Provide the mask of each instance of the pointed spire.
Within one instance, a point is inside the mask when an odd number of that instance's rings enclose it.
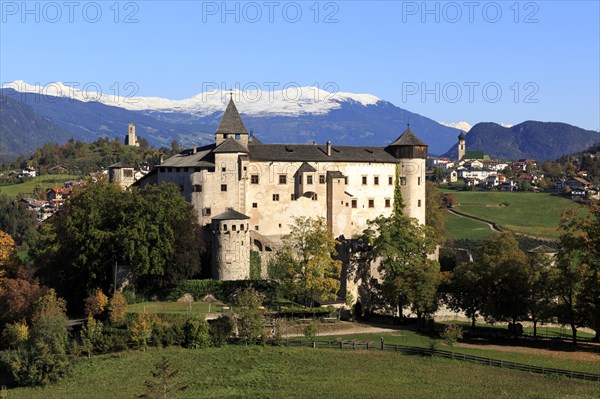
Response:
[[[249,134],[242,120],[236,107],[232,97],[231,97],[223,116],[216,131],[217,134]]]

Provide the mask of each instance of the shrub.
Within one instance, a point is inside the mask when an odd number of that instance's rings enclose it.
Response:
[[[314,320],[305,326],[303,333],[305,338],[312,340],[314,340],[316,337],[318,333],[318,327],[317,322]]]
[[[127,302],[125,297],[120,291],[116,291],[110,300],[109,305],[109,321],[114,324],[124,322],[127,309]]]
[[[148,342],[152,335],[152,320],[149,314],[141,313],[136,316],[136,317],[130,327],[131,339],[137,347],[145,351],[147,346]]]
[[[210,332],[213,346],[220,347],[226,344],[227,340],[232,334],[234,325],[234,321],[228,316],[220,316],[210,324]]]
[[[45,385],[49,383],[58,381],[67,371],[69,364],[68,358],[65,352],[64,348],[38,340],[32,345],[22,345],[16,349],[3,352],[0,358],[0,360],[10,373],[13,379],[17,384],[26,386]]]
[[[84,308],[86,315],[94,317],[101,315],[104,311],[108,303],[108,297],[100,289],[96,289],[95,293],[91,295],[85,299]]]
[[[210,342],[209,327],[207,322],[203,319],[197,318],[192,318],[187,320],[183,327],[184,337],[184,346],[188,348],[195,348],[193,349],[209,347]]]
[[[450,324],[445,326],[444,330],[441,336],[451,348],[453,353],[454,349],[454,344],[460,340],[463,336],[463,330],[461,326],[456,324]]]
[[[29,337],[29,328],[27,324],[23,321],[24,322],[18,322],[6,325],[2,335],[2,342],[5,347],[11,348],[15,348],[20,345],[25,343]]]
[[[160,323],[154,325],[152,333],[152,340],[157,346],[159,345],[164,347],[180,345],[183,345],[185,337],[183,327],[182,325],[170,325],[168,324]]]
[[[87,322],[83,327],[81,331],[82,350],[87,353],[88,359],[99,345],[99,343],[103,337],[102,329],[103,331],[103,326],[102,322],[96,320],[92,317],[88,316]]]

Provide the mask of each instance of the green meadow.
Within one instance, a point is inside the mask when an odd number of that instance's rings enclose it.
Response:
[[[81,177],[70,174],[56,174],[54,175],[45,175],[36,177],[29,181],[23,183],[8,185],[0,185],[0,195],[4,194],[10,197],[16,197],[20,196],[29,197],[33,196],[34,191],[36,188],[47,189],[57,186],[62,187],[65,181],[79,178]]]
[[[579,215],[585,215],[585,209],[580,205],[567,199],[545,193],[458,191],[445,190],[444,194],[455,195],[457,204],[454,209],[466,214],[483,218],[497,223],[501,228],[510,230],[514,232],[537,237],[555,239],[559,237],[558,226],[564,209],[575,209]],[[463,220],[450,219],[448,230],[450,238],[479,238],[465,236],[483,234],[483,231],[477,232],[468,232],[472,229],[480,227]]]
[[[133,398],[144,393],[144,383],[163,357],[169,360],[172,368],[180,371],[170,382],[172,387],[188,387],[180,392],[171,392],[167,398],[191,399],[196,398],[442,398],[583,398],[596,398],[598,393],[598,383],[569,380],[450,360],[374,351],[250,346],[228,346],[223,348],[193,350],[176,348],[162,349],[150,349],[146,352],[132,351],[77,360],[67,377],[56,384],[41,388],[21,388],[8,390],[7,399],[75,399]]]

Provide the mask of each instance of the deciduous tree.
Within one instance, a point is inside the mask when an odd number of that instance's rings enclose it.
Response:
[[[286,287],[291,297],[298,295],[303,296],[307,305],[311,305],[314,299],[326,299],[335,298],[340,285],[341,261],[332,258],[337,254],[335,248],[338,243],[329,231],[323,218],[316,219],[303,217],[297,217],[294,221],[290,234],[284,237],[282,247],[277,253],[269,265],[269,273],[272,278],[277,280]]]

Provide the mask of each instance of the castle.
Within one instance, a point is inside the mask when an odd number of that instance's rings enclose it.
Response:
[[[142,184],[174,183],[179,186],[182,194],[195,207],[201,225],[209,227],[211,236],[213,277],[226,280],[248,279],[250,275],[250,250],[259,252],[263,263],[262,272],[266,278],[266,262],[281,242],[282,237],[290,232],[290,225],[295,217],[323,217],[334,237],[352,238],[360,235],[367,226],[367,221],[392,212],[395,182],[397,171],[407,215],[425,224],[425,181],[427,146],[408,127],[399,138],[385,147],[367,147],[337,146],[328,141],[325,145],[309,144],[263,144],[256,137],[249,135],[232,98],[228,104],[216,131],[214,144],[186,150],[161,162],[151,173],[142,180]]]

